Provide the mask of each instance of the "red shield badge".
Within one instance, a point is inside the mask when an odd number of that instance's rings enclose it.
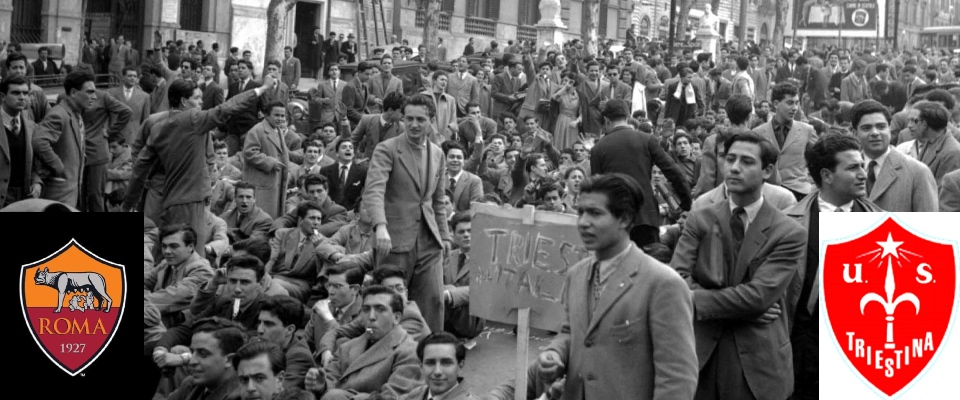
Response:
[[[75,376],[93,363],[111,341],[122,316],[126,290],[126,280],[123,266],[104,260],[81,246],[75,239],[53,254],[37,262],[22,266],[20,291],[24,317],[37,344],[52,361],[71,376]]]
[[[828,245],[824,253],[821,279],[824,305],[831,329],[848,362],[877,390],[889,396],[894,396],[916,378],[930,363],[939,350],[950,321],[955,300],[956,276],[955,253],[952,245],[933,242],[909,231],[891,217],[874,230],[848,242]]]

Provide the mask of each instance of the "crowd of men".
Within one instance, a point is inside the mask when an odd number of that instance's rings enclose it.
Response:
[[[519,389],[531,398],[600,399],[806,399],[818,397],[818,258],[816,239],[819,212],[956,211],[960,208],[960,69],[960,57],[929,52],[828,49],[789,50],[721,48],[716,55],[641,46],[589,56],[579,41],[539,48],[518,42],[477,51],[473,40],[459,57],[411,57],[402,45],[372,59],[327,58],[336,46],[317,32],[284,51],[283,59],[267,59],[258,74],[249,51],[231,48],[221,64],[218,48],[157,40],[141,61],[131,61],[128,41],[112,41],[111,59],[123,57],[114,88],[98,89],[94,75],[104,66],[96,44],[90,44],[78,66],[60,65],[64,92],[53,106],[32,79],[26,56],[12,48],[2,53],[0,204],[41,197],[87,211],[135,211],[144,213],[144,399],[427,399],[510,398]],[[468,347],[487,323],[469,313],[470,281],[478,273],[471,259],[471,205],[477,202],[577,215],[580,238],[592,255],[569,270],[564,325],[528,369],[528,387],[516,388],[511,380],[493,388],[472,387],[462,372]],[[419,60],[419,75],[394,75],[395,62]],[[324,77],[315,87],[303,87],[303,75]]]

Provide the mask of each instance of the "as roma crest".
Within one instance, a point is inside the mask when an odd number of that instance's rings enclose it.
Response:
[[[29,328],[37,344],[53,362],[71,376],[77,375],[94,362],[111,341],[122,316],[127,287],[124,267],[101,258],[86,249],[73,239],[63,247],[44,259],[22,267],[20,289],[23,313]]]
[[[877,390],[888,396],[894,396],[915,379],[931,362],[939,350],[950,322],[956,295],[956,266],[954,246],[928,240],[904,228],[894,218],[889,218],[874,230],[848,242],[828,245],[825,250],[822,269],[823,301],[831,329],[839,347],[852,367]]]

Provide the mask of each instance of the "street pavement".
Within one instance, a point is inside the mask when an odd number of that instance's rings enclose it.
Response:
[[[469,383],[473,394],[478,397],[487,393],[491,389],[515,377],[515,367],[517,347],[517,337],[513,332],[513,326],[506,324],[487,322],[485,330],[475,339],[477,345],[467,352],[464,368],[461,372],[461,376],[465,377]],[[548,345],[553,336],[548,332],[531,328],[528,352],[528,364],[536,360],[542,348]]]

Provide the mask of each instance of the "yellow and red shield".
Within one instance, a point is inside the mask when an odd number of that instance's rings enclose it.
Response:
[[[20,292],[23,312],[28,327],[38,345],[53,362],[71,376],[75,376],[91,365],[110,343],[120,322],[125,302],[127,285],[124,267],[101,258],[86,249],[73,239],[56,252],[41,260],[22,267]]]

